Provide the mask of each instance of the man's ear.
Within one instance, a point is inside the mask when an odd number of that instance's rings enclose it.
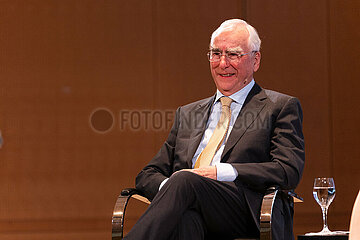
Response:
[[[254,60],[255,58],[254,65],[254,72],[255,72],[259,69],[261,60],[261,55],[260,51],[257,51],[255,54]]]

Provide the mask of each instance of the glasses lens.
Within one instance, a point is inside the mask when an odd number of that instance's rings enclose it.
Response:
[[[240,59],[242,57],[250,53],[246,53],[242,54],[238,52],[234,51],[229,51],[224,53],[225,57],[230,61],[236,61]],[[222,54],[220,51],[209,51],[207,55],[208,55],[208,57],[209,61],[213,62],[217,62],[220,61]]]
[[[211,62],[215,62],[220,60],[221,56],[221,53],[217,51],[211,51],[208,53],[208,57]]]
[[[237,60],[240,55],[239,53],[235,52],[227,52],[227,54],[226,54],[228,59],[233,60],[231,61],[236,60]]]

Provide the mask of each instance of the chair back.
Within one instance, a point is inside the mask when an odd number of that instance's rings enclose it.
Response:
[[[359,240],[360,238],[360,191],[359,191],[353,207],[352,212],[350,223],[350,229],[349,240]]]

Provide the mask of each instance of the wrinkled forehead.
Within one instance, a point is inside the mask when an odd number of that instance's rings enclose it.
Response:
[[[211,48],[214,48],[222,50],[229,50],[244,51],[249,49],[249,33],[245,26],[241,28],[238,28],[229,30],[225,30],[221,32],[214,38]]]

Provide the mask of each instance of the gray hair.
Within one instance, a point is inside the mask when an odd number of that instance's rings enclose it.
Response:
[[[230,31],[235,29],[241,27],[245,26],[249,33],[248,46],[249,47],[251,51],[260,51],[261,41],[257,32],[256,29],[245,21],[240,19],[231,19],[223,22],[212,34],[211,38],[210,47],[213,47],[214,41],[215,38],[221,33],[225,31]]]

